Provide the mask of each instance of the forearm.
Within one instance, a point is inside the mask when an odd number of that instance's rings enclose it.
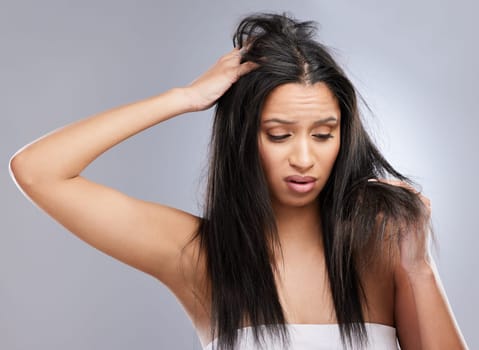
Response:
[[[161,94],[136,102],[117,107],[78,121],[53,131],[30,143],[16,153],[11,161],[11,167],[17,178],[21,177],[23,181],[29,184],[40,183],[72,178],[80,174],[93,160],[112,147],[126,139],[156,124],[180,114],[193,111],[186,92],[185,88],[174,88]]]
[[[463,337],[455,320],[440,279],[437,269],[434,266],[425,268],[421,272],[408,274],[408,279],[414,295],[421,338],[422,349],[445,349],[449,350],[462,349],[468,349]]]

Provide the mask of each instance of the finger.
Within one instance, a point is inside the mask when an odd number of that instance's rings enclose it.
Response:
[[[432,212],[432,207],[430,199],[422,195],[419,195],[421,200],[426,207],[429,214]]]
[[[244,51],[239,50],[235,50],[235,51],[231,53],[229,57],[232,58],[235,63],[235,64],[239,64],[241,61],[243,57],[244,53]]]
[[[225,55],[225,56],[234,57],[241,57],[242,55],[241,48],[237,47],[234,47],[231,51],[226,54]]]
[[[413,186],[403,181],[394,179],[378,179],[379,182],[387,183],[395,186],[399,186],[410,190],[417,194],[421,193],[420,192],[416,190]],[[375,179],[370,179],[367,181],[378,181]]]
[[[261,66],[257,63],[255,62],[249,61],[240,65],[239,70],[239,74],[242,75],[247,73]]]
[[[237,57],[241,57],[245,55],[246,51],[247,52],[251,45],[247,45],[245,46],[239,47],[235,47],[232,51],[233,56]]]
[[[248,51],[248,48],[246,47],[242,47],[239,51],[240,54],[243,55]]]
[[[398,186],[400,186],[409,190],[418,195],[420,199],[423,203],[427,209],[429,216],[432,211],[432,208],[430,199],[422,194],[421,193],[421,192],[416,190],[413,186],[403,181],[391,179],[382,179],[379,181],[383,182]]]

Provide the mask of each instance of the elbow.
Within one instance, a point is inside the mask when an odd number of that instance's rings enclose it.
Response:
[[[10,176],[14,179],[16,179],[20,170],[20,164],[21,162],[20,157],[18,152],[16,152],[10,159],[8,164],[9,168],[8,168]]]
[[[9,173],[11,177],[16,184],[22,188],[29,187],[33,184],[34,181],[30,173],[27,169],[27,161],[24,156],[21,152],[17,152],[9,159]]]

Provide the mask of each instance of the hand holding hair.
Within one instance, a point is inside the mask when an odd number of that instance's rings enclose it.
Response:
[[[236,47],[228,53],[220,57],[215,64],[211,67],[202,75],[189,84],[185,89],[192,100],[192,104],[195,111],[205,110],[211,107],[231,86],[234,83],[243,75],[248,73],[260,65],[251,61],[240,63],[242,54],[247,48],[244,47],[240,49]]]
[[[429,250],[430,227],[431,205],[430,200],[406,182],[397,180],[385,179],[379,179],[380,182],[388,183],[388,184],[405,188],[410,191],[414,192],[420,199],[424,206],[423,216],[418,221],[399,227],[400,231],[399,241],[400,267],[410,274],[425,272],[429,272],[431,267],[432,261]],[[369,181],[378,181],[371,178]]]

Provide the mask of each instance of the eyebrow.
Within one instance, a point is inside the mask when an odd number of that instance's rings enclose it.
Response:
[[[277,118],[272,118],[264,121],[264,123],[268,123],[273,122],[285,124],[296,124],[299,122],[295,121],[291,121]],[[329,116],[329,117],[317,120],[312,124],[315,125],[319,125],[324,124],[330,122],[337,122],[337,118],[336,118],[333,116]]]

